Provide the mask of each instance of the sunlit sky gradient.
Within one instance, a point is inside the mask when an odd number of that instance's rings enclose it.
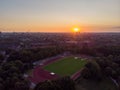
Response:
[[[70,32],[70,29],[73,27],[80,27],[82,32],[102,32],[106,31],[110,32],[119,31],[120,33],[120,0],[0,0],[0,31],[11,32],[29,32],[27,31],[34,32]]]

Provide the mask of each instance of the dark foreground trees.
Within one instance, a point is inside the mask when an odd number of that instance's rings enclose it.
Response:
[[[88,80],[93,80],[91,81],[96,80],[98,82],[103,80],[107,78],[113,82],[116,86],[116,87],[120,89],[120,58],[119,58],[120,56],[114,56],[110,55],[106,57],[100,57],[94,58],[94,61],[88,62],[85,66],[81,73],[81,77]]]
[[[71,77],[64,77],[57,80],[49,81],[48,81],[41,83],[40,83],[36,86],[34,90],[75,90],[75,86],[74,81],[69,78]]]
[[[23,76],[24,71],[23,73],[24,69],[23,71],[24,67],[24,63],[19,60],[15,60],[17,61],[13,61],[7,62],[5,63],[0,66],[0,90],[29,90],[29,82],[25,80],[25,78]]]
[[[91,61],[86,64],[84,69],[82,70],[81,75],[83,78],[88,79],[97,80],[101,80],[102,76],[101,68],[99,66],[96,62],[92,61]]]

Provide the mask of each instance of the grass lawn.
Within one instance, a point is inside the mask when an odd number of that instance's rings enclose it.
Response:
[[[64,58],[58,61],[52,63],[44,67],[44,69],[48,70],[49,71],[53,72],[61,76],[70,76],[77,72],[78,71],[85,65],[87,61],[82,59],[82,60],[78,58],[79,59],[74,59],[74,57],[66,57],[68,58]]]

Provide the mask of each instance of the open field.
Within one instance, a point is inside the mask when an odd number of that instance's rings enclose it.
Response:
[[[81,68],[85,65],[87,61],[83,59],[77,58],[79,59],[75,59],[74,57],[66,57],[68,58],[64,58],[60,60],[59,60],[47,65],[47,66],[44,67],[44,69],[49,71],[52,72],[53,72],[61,76],[68,76],[66,75],[70,76],[74,74],[79,71],[80,71]]]

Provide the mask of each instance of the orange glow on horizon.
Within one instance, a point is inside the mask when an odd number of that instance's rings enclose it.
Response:
[[[75,27],[71,30],[74,32],[80,32],[80,28],[76,27]]]

